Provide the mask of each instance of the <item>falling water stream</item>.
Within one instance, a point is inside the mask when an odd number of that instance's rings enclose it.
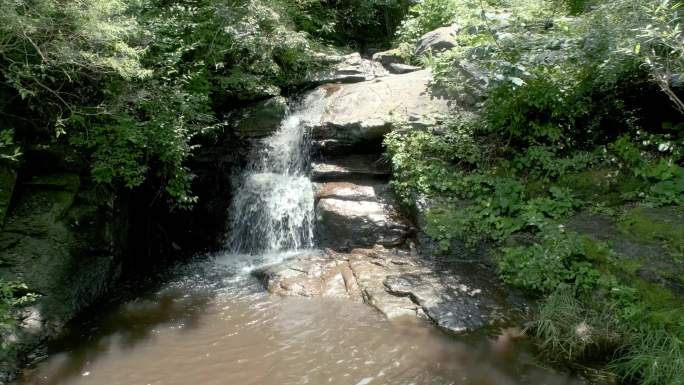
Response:
[[[84,385],[226,385],[349,384],[353,385],[400,384],[558,385],[580,383],[571,377],[538,367],[524,349],[514,344],[504,346],[485,336],[459,339],[445,335],[427,323],[408,320],[390,322],[366,305],[341,300],[327,299],[283,298],[268,295],[249,273],[256,267],[279,261],[290,256],[313,252],[313,191],[307,175],[309,149],[306,125],[321,115],[321,105],[314,100],[306,100],[290,113],[276,133],[262,142],[241,180],[232,205],[231,234],[224,253],[198,257],[194,261],[174,268],[154,280],[156,284],[137,290],[136,294],[97,306],[70,324],[62,337],[51,344],[47,358],[24,374],[17,384]]]

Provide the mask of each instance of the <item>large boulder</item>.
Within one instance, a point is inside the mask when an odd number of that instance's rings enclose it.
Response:
[[[388,69],[390,73],[397,74],[403,74],[417,71],[421,70],[421,67],[398,63],[392,63],[388,65]]]
[[[415,55],[420,56],[430,52],[433,54],[437,54],[451,49],[457,46],[457,36],[459,32],[459,28],[454,25],[451,26],[441,27],[427,33],[420,37],[416,43],[415,48]]]
[[[373,54],[372,59],[382,65],[387,69],[390,64],[399,63],[404,63],[404,60],[399,49],[391,49],[393,50],[384,51]]]
[[[432,78],[430,71],[422,70],[400,75],[390,75],[373,81],[351,84],[324,85],[313,91],[313,96],[318,96],[325,105],[325,111],[320,121],[313,126],[312,133],[317,148],[323,153],[342,153],[371,151],[379,151],[384,135],[390,131],[394,124],[407,125],[414,128],[424,128],[438,124],[448,114],[449,108],[446,99],[432,95],[428,86]]]
[[[318,55],[319,61],[323,63],[323,68],[313,72],[307,75],[304,81],[305,85],[319,85],[329,83],[353,83],[371,80],[377,77],[385,76],[387,73],[384,69],[381,64],[361,57],[359,53],[354,53],[346,55]]]
[[[253,104],[236,112],[231,116],[232,124],[236,133],[243,137],[265,137],[277,130],[287,111],[287,99],[279,96],[262,101]]]
[[[120,269],[120,260],[116,258],[115,239],[124,226],[117,226],[112,208],[102,204],[95,191],[82,188],[79,175],[71,173],[59,173],[32,177],[19,183],[11,208],[6,216],[3,230],[0,234],[0,280],[25,282],[30,292],[38,293],[38,299],[30,306],[20,312],[17,332],[2,337],[11,343],[10,356],[0,359],[0,373],[12,371],[17,363],[19,353],[25,352],[55,333],[81,310],[95,301],[117,279]]]

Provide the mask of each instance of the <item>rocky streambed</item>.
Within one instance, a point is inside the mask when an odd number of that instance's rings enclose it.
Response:
[[[421,130],[436,126],[444,120],[450,109],[449,102],[430,91],[431,72],[425,70],[406,68],[396,71],[397,62],[381,52],[376,55],[377,62],[350,55],[334,73],[340,74],[337,82],[322,84],[304,98],[309,103],[320,103],[322,114],[307,127],[311,134],[313,160],[310,173],[315,193],[315,227],[317,244],[323,251],[313,255],[295,256],[280,263],[256,270],[254,274],[273,295],[288,296],[342,298],[350,301],[368,304],[390,319],[409,317],[427,319],[450,333],[472,332],[489,326],[509,324],[527,311],[523,300],[501,285],[484,259],[449,261],[435,257],[427,250],[429,241],[395,198],[389,185],[391,170],[383,156],[382,140],[394,128]]]

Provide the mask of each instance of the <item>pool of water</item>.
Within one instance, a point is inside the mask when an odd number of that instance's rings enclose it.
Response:
[[[398,385],[402,384],[555,385],[583,383],[567,375],[538,367],[522,347],[513,345],[502,348],[501,341],[486,336],[465,339],[448,336],[426,322],[403,320],[391,322],[368,306],[343,300],[296,298],[283,298],[269,295],[248,272],[253,266],[274,261],[288,255],[275,255],[258,258],[234,255],[204,258],[176,269],[165,276],[163,284],[126,300],[93,309],[89,315],[73,322],[63,337],[51,344],[48,357],[34,368],[27,370],[16,384],[85,385],[150,385],[305,384]]]

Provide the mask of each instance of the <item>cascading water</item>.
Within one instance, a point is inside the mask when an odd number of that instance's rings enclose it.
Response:
[[[323,107],[320,98],[312,94],[292,109],[283,120],[278,130],[271,136],[263,140],[258,147],[243,176],[232,203],[230,225],[231,233],[228,243],[228,250],[233,253],[250,254],[271,253],[280,251],[309,249],[313,246],[314,199],[312,185],[307,175],[310,155],[310,143],[307,126],[321,118]]]

